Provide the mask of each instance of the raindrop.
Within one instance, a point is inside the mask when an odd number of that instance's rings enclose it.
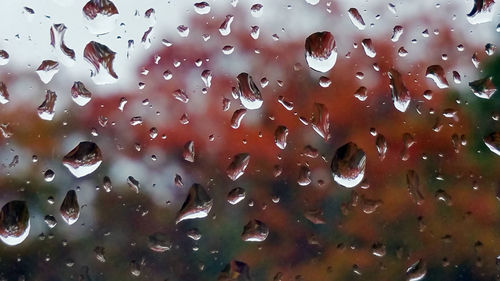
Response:
[[[229,55],[233,53],[234,49],[234,47],[230,45],[225,45],[222,49],[222,53],[225,55]]]
[[[304,165],[300,165],[298,174],[297,183],[301,186],[305,186],[309,185],[312,181],[310,177],[311,176],[311,172],[308,166]]]
[[[365,101],[367,98],[367,88],[363,86],[362,86],[356,90],[354,94],[354,95],[357,99],[361,101]]]
[[[0,50],[0,65],[4,65],[8,64],[9,60],[9,56],[10,57],[8,53],[4,50]]]
[[[342,146],[337,149],[335,155],[332,160],[331,169],[332,175],[335,181],[339,184],[345,187],[350,188],[354,187],[360,183],[363,179],[365,171],[366,161],[366,155],[363,150],[359,148],[354,142],[350,142]]]
[[[443,69],[440,65],[432,65],[427,68],[426,73],[426,77],[431,79],[434,81],[438,88],[443,89],[448,88],[449,86],[448,82],[445,76],[445,73]]]
[[[9,102],[10,100],[10,98],[8,90],[6,84],[4,82],[0,82],[0,102],[1,104],[5,104]]]
[[[494,15],[495,11],[494,7],[495,1],[485,0],[474,0],[474,4],[473,8],[469,14],[467,14],[467,20],[472,24],[477,24],[486,23],[491,21]]]
[[[363,39],[361,43],[363,47],[365,53],[368,57],[373,58],[376,56],[376,52],[374,48],[373,43],[371,39],[367,38],[368,39]]]
[[[222,23],[219,28],[219,31],[222,36],[226,36],[230,34],[231,32],[231,25],[234,19],[234,16],[232,15],[227,15]]]
[[[254,219],[250,221],[244,226],[244,229],[241,235],[242,240],[248,242],[260,242],[264,241],[267,237],[269,233],[269,228],[262,222],[258,220]]]
[[[52,120],[55,114],[55,104],[57,97],[56,93],[52,91],[48,90],[46,90],[46,94],[45,99],[39,107],[38,106],[37,112],[39,117],[44,120],[48,120],[48,121]]]
[[[196,13],[201,15],[208,14],[210,11],[211,10],[210,5],[206,2],[199,2],[194,4],[194,9]]]
[[[418,174],[413,170],[409,170],[406,177],[407,181],[408,190],[411,197],[414,202],[418,205],[422,205],[424,202],[424,197],[421,191]]]
[[[496,91],[497,90],[495,85],[494,85],[492,76],[484,78],[469,83],[469,86],[477,97],[485,99],[490,99]]]
[[[84,16],[88,22],[87,28],[94,34],[103,34],[108,33],[114,29],[116,20],[117,20],[118,11],[115,5],[109,0],[90,0],[82,9]]]
[[[253,39],[257,40],[259,38],[260,30],[259,26],[251,26],[251,32],[250,34]]]
[[[325,141],[329,140],[331,136],[330,131],[330,127],[329,114],[328,110],[324,104],[316,103],[314,105],[315,109],[315,113],[313,115],[311,123],[313,128]]]
[[[203,82],[204,83],[206,88],[210,88],[211,87],[212,73],[211,71],[207,69],[208,70],[203,70],[203,72],[201,74],[201,78]]]
[[[421,259],[420,259],[407,268],[406,273],[406,281],[417,281],[422,280],[425,276],[427,272],[426,266],[425,262]]]
[[[30,229],[30,220],[28,208],[26,202],[22,201],[15,200],[7,203],[2,207],[0,214],[0,240],[7,245],[12,246],[18,245],[26,239],[29,233]]]
[[[189,102],[189,98],[186,93],[182,90],[180,89],[176,89],[172,94],[175,99],[182,102],[183,103],[187,103]]]
[[[328,88],[331,84],[332,83],[330,79],[328,77],[322,76],[319,79],[319,85],[324,88]]]
[[[404,32],[404,28],[402,26],[398,25],[393,27],[393,33],[391,39],[392,42],[397,42],[403,33]]]
[[[119,78],[113,69],[113,65],[116,53],[114,52],[106,46],[94,41],[90,41],[86,46],[84,50],[84,59],[92,65],[93,69],[91,69],[91,77],[95,84],[101,85],[102,84],[107,84],[115,82]],[[105,71],[100,71],[102,66]]]
[[[192,163],[195,161],[195,154],[194,141],[190,140],[192,141],[188,141],[184,146],[184,149],[182,155],[184,160],[185,160]]]
[[[46,223],[49,228],[53,228],[57,225],[57,221],[55,217],[51,215],[46,215],[44,218],[44,222]]]
[[[235,181],[244,174],[245,171],[249,163],[250,159],[250,155],[247,153],[241,153],[234,156],[232,161],[226,170],[227,175],[231,180]]]
[[[235,205],[244,200],[246,196],[246,190],[240,187],[237,187],[233,189],[227,194],[227,202],[228,202],[233,205]]]
[[[305,43],[305,56],[308,66],[312,69],[321,72],[327,72],[332,69],[336,62],[337,58],[336,44],[333,36],[330,32],[325,31],[314,33],[307,37]]]
[[[75,223],[78,219],[80,215],[80,208],[75,190],[69,190],[66,194],[66,195],[61,205],[60,209],[60,213],[64,221],[69,225],[71,225]]]
[[[390,84],[389,84],[394,105],[396,109],[402,112],[406,111],[410,102],[411,98],[409,91],[404,84],[400,74],[397,70],[391,68],[387,73],[390,79]]]
[[[452,73],[453,79],[455,84],[460,84],[461,82],[461,78],[460,74],[456,71],[453,71]]]
[[[387,142],[385,138],[382,134],[378,134],[376,140],[376,146],[378,155],[380,160],[384,160],[387,150]]]
[[[48,84],[51,81],[55,74],[59,72],[59,63],[55,61],[51,60],[44,60],[37,69],[36,72],[41,80],[44,84]]]
[[[408,55],[408,51],[403,47],[400,47],[398,50],[398,55],[401,57],[406,57]]]
[[[99,148],[94,142],[84,141],[79,143],[76,147],[63,157],[63,164],[75,177],[79,178],[87,175],[92,173],[99,167],[102,162],[102,154]]]
[[[228,264],[226,265],[219,275],[217,279],[219,281],[233,281],[237,280],[242,281],[249,281],[251,280],[249,270],[249,266],[245,263],[240,261],[234,260],[233,260]]]
[[[191,219],[202,218],[207,217],[211,209],[213,204],[213,200],[208,193],[204,187],[196,183],[191,186],[187,197],[177,215],[176,220],[176,224],[184,220]]]
[[[131,190],[138,194],[141,188],[140,183],[138,180],[131,176],[128,176],[127,179],[127,184]]]
[[[495,52],[497,47],[496,46],[496,45],[491,43],[487,43],[485,46],[485,52],[488,56],[492,56]]]
[[[91,99],[91,93],[85,86],[82,82],[78,81],[75,81],[71,89],[71,95],[74,102],[80,106],[85,106]]]
[[[238,129],[244,116],[246,115],[247,111],[246,109],[237,109],[233,114],[231,118],[231,128],[236,129]]]
[[[252,4],[250,11],[251,9],[251,14],[253,17],[257,17],[257,18],[262,16],[263,14],[263,5],[261,4],[254,4],[253,6]]]
[[[254,82],[252,77],[247,73],[241,73],[237,76],[238,84],[238,89],[240,100],[243,106],[248,109],[252,110],[254,109],[258,109],[262,106],[263,102],[262,96],[260,91]]]
[[[500,156],[500,132],[494,132],[483,138],[483,140],[485,144],[490,150],[491,151],[499,156]]]
[[[356,8],[350,8],[348,11],[348,15],[352,23],[360,30],[364,30],[366,27],[366,25],[361,15]]]
[[[55,172],[53,170],[49,169],[44,172],[44,180],[47,182],[52,182],[54,180],[55,176]]]
[[[288,129],[284,126],[281,125],[277,127],[275,131],[275,143],[277,147],[281,149],[285,149],[287,144]]]
[[[104,189],[106,192],[110,192],[112,189],[112,184],[111,180],[108,176],[104,176],[103,179],[103,185],[102,185]]]
[[[57,40],[59,47],[60,51],[73,62],[75,61],[75,51],[66,46],[66,45],[64,41],[65,31],[66,33],[67,27],[63,24],[55,24],[50,28],[51,44],[55,49],[56,47],[56,40]],[[57,33],[57,38],[56,38],[55,34],[54,29]],[[71,62],[70,65],[72,64]]]
[[[152,251],[159,252],[164,252],[170,250],[172,246],[172,244],[165,233],[157,232],[148,237],[148,246]]]

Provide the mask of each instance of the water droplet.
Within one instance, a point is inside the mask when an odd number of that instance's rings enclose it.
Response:
[[[39,107],[38,106],[37,112],[40,118],[44,120],[48,120],[48,121],[52,120],[55,114],[55,110],[54,110],[57,97],[56,93],[52,91],[48,90],[46,90],[46,94],[45,99]]]
[[[333,36],[330,32],[324,31],[314,33],[307,37],[305,43],[305,55],[306,61],[309,67],[314,70],[321,72],[327,72],[332,69],[336,62],[337,58],[336,44]]]
[[[420,259],[407,268],[406,273],[406,281],[417,281],[422,280],[425,276],[427,272],[426,266],[425,262],[421,259]]]
[[[191,219],[202,218],[207,217],[211,209],[213,204],[213,200],[208,193],[204,187],[199,184],[194,183],[191,187],[189,191],[188,195],[176,217],[176,224],[184,220]]]
[[[110,192],[112,189],[112,184],[111,180],[108,176],[104,176],[103,179],[103,185],[102,185],[106,192]]]
[[[91,33],[96,34],[104,34],[108,33],[114,29],[117,19],[118,11],[115,5],[109,0],[90,0],[82,9],[84,16],[87,21],[87,27]]]
[[[245,171],[249,163],[250,159],[250,155],[247,153],[241,153],[234,156],[232,161],[226,170],[227,175],[231,180],[235,181],[244,174]]]
[[[491,21],[494,15],[495,11],[494,7],[495,1],[487,0],[474,0],[474,4],[473,8],[469,14],[467,14],[467,20],[472,24],[477,24],[486,23]]]
[[[408,55],[408,51],[403,47],[400,47],[398,50],[398,55],[401,57],[406,57]]]
[[[376,52],[374,48],[373,43],[371,39],[367,38],[368,39],[363,39],[361,43],[365,53],[368,57],[373,58],[376,56]]]
[[[91,69],[91,77],[95,84],[101,85],[102,84],[107,84],[115,82],[118,78],[118,76],[113,69],[113,65],[116,53],[114,52],[106,46],[94,41],[90,41],[86,46],[84,50],[84,59],[92,65],[93,69]],[[100,71],[101,67],[106,71]]]
[[[241,102],[244,107],[251,110],[258,109],[262,106],[263,102],[262,96],[259,89],[254,82],[252,77],[247,73],[240,73],[237,77],[238,83],[239,97]]]
[[[182,155],[184,160],[193,163],[195,159],[195,154],[194,141],[189,141],[184,145],[184,149]]]
[[[230,45],[225,45],[222,49],[222,53],[226,55],[229,55],[233,53],[234,49],[234,47]]]
[[[46,215],[44,218],[44,222],[46,223],[49,228],[53,228],[57,225],[57,221],[55,217],[51,215]]]
[[[29,233],[30,229],[30,221],[28,208],[26,202],[22,201],[15,200],[7,203],[2,207],[0,214],[0,240],[7,245],[12,246],[18,245],[26,239]]]
[[[246,115],[247,111],[246,109],[237,109],[233,114],[231,120],[231,128],[236,129],[238,129],[244,116]]]
[[[75,223],[78,219],[80,215],[80,208],[75,190],[69,190],[66,194],[66,195],[61,205],[60,209],[60,213],[64,221],[69,225],[71,225]]]
[[[8,64],[9,60],[9,56],[10,57],[8,53],[4,50],[0,50],[0,65],[4,65]]]
[[[497,90],[495,84],[494,86],[492,79],[494,79],[490,76],[485,78],[474,81],[469,83],[469,85],[475,95],[480,98],[486,99],[490,99],[496,91]]]
[[[0,82],[0,102],[1,104],[5,104],[9,102],[10,100],[10,98],[8,90],[6,84],[4,82]]]
[[[409,91],[404,84],[400,74],[397,70],[391,68],[387,73],[390,79],[390,83],[389,86],[391,91],[391,95],[393,100],[393,103],[396,109],[402,112],[406,111],[410,102],[411,98]]]
[[[354,187],[360,183],[363,179],[365,171],[366,161],[366,155],[363,150],[359,148],[354,142],[350,142],[342,146],[337,149],[335,155],[332,160],[331,169],[332,174],[335,181],[339,184],[345,187],[350,188]]]
[[[269,228],[262,222],[258,220],[254,219],[250,221],[244,226],[244,229],[241,235],[243,241],[250,242],[260,242],[264,241],[267,237],[269,233]]]
[[[309,167],[305,165],[300,165],[298,174],[297,183],[301,186],[305,186],[309,185],[312,181],[310,177],[311,176],[311,172]]]
[[[421,191],[418,174],[413,170],[409,170],[406,177],[407,181],[408,190],[411,197],[414,202],[418,205],[422,205],[424,202],[424,197]]]
[[[172,94],[175,99],[182,102],[183,103],[187,103],[189,102],[189,98],[186,93],[182,90],[180,89],[176,89]]]
[[[352,23],[360,30],[364,30],[366,27],[366,25],[361,15],[357,9],[355,8],[350,8],[348,11],[348,15]]]
[[[281,125],[277,127],[275,131],[275,143],[277,147],[281,149],[285,149],[287,144],[288,129],[284,126]]]
[[[354,95],[357,99],[361,101],[365,101],[367,98],[367,88],[363,86],[362,86],[356,90],[354,94]]]
[[[246,190],[240,187],[237,187],[233,189],[227,194],[227,200],[230,204],[235,205],[244,200],[246,196]]]
[[[328,88],[331,84],[332,83],[330,79],[328,77],[322,76],[319,79],[319,85],[324,88]]]
[[[65,60],[62,62],[66,61],[70,66],[74,64],[75,58],[75,51],[67,46],[66,45],[64,41],[65,31],[66,33],[67,27],[63,24],[55,24],[50,28],[51,44],[55,49],[58,44],[60,52],[64,55],[63,58],[69,58],[69,60]],[[57,38],[56,36],[57,33]]]
[[[497,48],[497,46],[496,45],[491,43],[487,43],[485,46],[485,52],[488,56],[492,56],[495,52]]]
[[[382,134],[378,134],[376,140],[376,146],[378,155],[380,160],[384,160],[387,150],[387,142],[385,138]]]
[[[386,254],[386,246],[383,244],[379,242],[373,244],[371,250],[373,255],[379,257],[384,257]]]
[[[201,74],[201,78],[203,82],[204,83],[206,88],[210,88],[211,86],[212,74],[211,70],[205,69],[207,70],[203,70],[203,72]]]
[[[261,4],[255,4],[251,6],[250,11],[251,9],[251,14],[253,17],[257,17],[257,18],[262,16],[263,14],[263,5]]]
[[[71,89],[71,95],[74,102],[80,106],[85,106],[91,99],[91,93],[85,86],[82,82],[78,81],[75,81]]]
[[[170,250],[172,246],[172,244],[168,238],[167,234],[159,232],[156,232],[148,237],[148,246],[152,251],[159,252],[164,252]]]
[[[237,280],[242,281],[250,281],[251,279],[249,271],[249,268],[247,264],[243,262],[235,260],[233,260],[228,264],[226,265],[219,275],[217,279],[219,281],[233,281]]]
[[[231,32],[231,25],[234,19],[234,16],[232,15],[227,15],[222,23],[219,28],[219,31],[222,36],[226,36],[230,34]]]
[[[55,176],[55,172],[53,170],[49,169],[44,172],[44,180],[47,182],[52,182],[54,180]]]
[[[443,89],[448,88],[449,86],[448,82],[445,76],[445,73],[443,69],[440,65],[432,65],[427,68],[426,73],[426,77],[431,79],[434,81],[438,88]]]
[[[44,60],[37,69],[36,72],[41,80],[44,84],[48,84],[51,81],[55,74],[59,72],[59,63],[55,61],[51,60]]]
[[[210,11],[211,10],[210,5],[206,2],[199,2],[194,4],[194,9],[196,13],[201,15],[208,14]]]
[[[500,132],[494,132],[483,138],[483,140],[485,144],[490,150],[491,151],[499,156],[500,156]]]
[[[460,74],[456,71],[453,71],[452,73],[453,79],[455,84],[460,84],[461,82],[461,78]]]
[[[79,178],[87,175],[92,173],[99,167],[102,162],[102,154],[99,148],[94,142],[84,141],[79,143],[76,147],[63,157],[63,164],[75,177]]]
[[[403,33],[404,32],[404,28],[402,26],[398,25],[395,25],[393,29],[393,33],[391,39],[392,42],[397,42]]]
[[[316,103],[314,105],[315,109],[315,113],[313,115],[311,123],[314,130],[317,133],[326,141],[328,141],[329,140],[331,136],[330,131],[330,127],[329,114],[328,110],[324,104]]]
[[[251,26],[251,32],[250,34],[253,39],[256,40],[259,38],[260,30],[259,26]]]
[[[138,180],[131,176],[128,176],[127,179],[127,184],[131,190],[138,194],[141,188],[140,182]]]

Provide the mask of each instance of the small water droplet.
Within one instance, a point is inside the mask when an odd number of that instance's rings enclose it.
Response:
[[[94,142],[84,141],[79,143],[76,147],[63,157],[63,164],[75,177],[79,178],[87,175],[92,173],[99,167],[102,162],[102,154],[99,148]]]
[[[254,219],[250,221],[244,226],[244,229],[241,235],[243,241],[250,242],[260,242],[265,241],[269,233],[269,229],[266,224],[265,224],[261,221]]]
[[[80,208],[75,190],[69,190],[66,194],[66,195],[61,205],[60,209],[60,213],[64,221],[69,225],[71,225],[75,223],[78,219],[80,215]]]
[[[337,55],[335,39],[331,33],[327,31],[313,33],[307,37],[305,43],[305,55],[306,61],[309,67],[314,70],[321,72],[327,72],[332,69],[335,64],[337,59]]]
[[[30,220],[29,213],[27,205],[25,201],[14,200],[7,203],[3,206],[0,212],[0,240],[7,245],[12,246],[18,245],[26,239],[29,233],[30,229]]]

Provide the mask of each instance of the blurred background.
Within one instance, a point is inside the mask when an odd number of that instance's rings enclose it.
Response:
[[[0,114],[1,206],[13,200],[26,201],[31,228],[25,241],[15,246],[0,244],[0,278],[7,280],[166,280],[380,280],[500,280],[500,133],[485,139],[500,130],[500,97],[493,93],[500,84],[500,59],[495,51],[500,39],[500,10],[494,1],[396,1],[254,0],[158,1],[60,0],[22,1],[6,0],[2,6],[0,53]],[[363,181],[352,189],[333,181],[331,166],[336,150],[351,141],[367,154]],[[324,30],[331,33],[335,41],[336,64],[325,73],[313,70],[305,60],[307,36]],[[98,144],[103,162],[90,174],[77,178],[63,164],[63,157],[84,140]],[[262,107],[252,110],[241,103],[237,75],[248,72],[262,95]],[[396,92],[404,85],[412,99],[404,113],[396,108],[391,95],[389,69],[395,69],[401,76]],[[68,190],[76,190],[80,212],[78,220],[70,226],[62,218],[60,208]],[[264,223],[269,235],[261,242],[243,241],[244,225],[255,219]],[[250,160],[242,175],[233,181],[227,171],[236,154],[247,153]],[[446,80],[449,87],[434,82],[427,69],[437,64],[444,73],[433,75]],[[286,147],[276,145],[277,127],[287,127]],[[165,252],[152,251],[152,234],[159,233]],[[88,91],[75,91],[88,98],[72,98],[72,86],[80,80]],[[241,201],[233,206],[228,199],[228,193],[239,186]],[[177,216],[190,212],[203,217],[176,222]],[[47,90],[57,95],[53,109],[45,102]],[[237,266],[231,260],[245,262],[249,277]],[[196,182],[203,187],[199,193],[190,188]],[[203,203],[210,206],[208,213],[198,210]],[[229,277],[220,274],[230,265]],[[330,138],[316,132],[323,128]],[[471,81],[490,79],[470,86]],[[241,122],[234,121],[244,112]],[[419,183],[415,190],[415,173]]]

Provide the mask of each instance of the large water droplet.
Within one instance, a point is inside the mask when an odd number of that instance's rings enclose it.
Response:
[[[85,106],[91,99],[92,94],[91,93],[85,86],[82,82],[78,81],[75,81],[71,89],[71,95],[74,102],[80,106]]]
[[[30,229],[30,222],[29,213],[27,205],[25,201],[20,201],[16,200],[9,202],[2,207],[0,214],[0,240],[4,243],[10,246],[14,246],[19,244],[24,241],[27,237],[29,233]]]
[[[235,205],[240,202],[246,197],[246,190],[240,187],[236,187],[229,192],[227,196],[227,200],[230,204]]]
[[[76,147],[63,157],[63,164],[75,177],[79,178],[87,175],[95,171],[99,167],[102,162],[102,154],[99,148],[94,142],[84,141],[79,143]]]
[[[365,171],[366,161],[366,155],[363,150],[359,148],[355,143],[350,142],[338,148],[332,160],[331,169],[332,174],[335,181],[339,184],[345,187],[350,188],[354,187],[360,183],[363,179]]]
[[[426,73],[426,77],[431,79],[434,81],[438,88],[443,89],[450,87],[446,78],[445,73],[443,69],[440,65],[432,65],[427,68]]]
[[[246,115],[247,111],[246,109],[237,109],[233,114],[231,118],[231,127],[234,129],[238,129],[244,116]]]
[[[222,36],[226,36],[230,34],[231,32],[231,25],[234,19],[234,16],[232,15],[227,15],[219,28],[219,31]]]
[[[50,29],[51,40],[51,44],[55,49],[57,45],[58,46],[60,51],[63,55],[62,58],[66,60],[63,60],[64,63],[65,61],[68,65],[72,66],[75,60],[75,51],[67,46],[66,45],[64,41],[65,31],[66,33],[67,27],[63,24],[54,24]]]
[[[157,232],[148,237],[148,245],[151,250],[157,252],[164,252],[171,249],[172,245],[172,244],[165,233]]]
[[[486,146],[494,153],[500,156],[500,132],[494,132],[483,138],[483,140]]]
[[[115,5],[109,0],[91,0],[83,7],[82,11],[87,21],[87,27],[91,33],[96,34],[103,34],[108,33],[114,29],[117,19],[118,11]]]
[[[211,209],[213,204],[213,200],[203,186],[195,183],[191,187],[187,197],[176,217],[176,224],[184,220],[191,219],[202,218],[207,217]]]
[[[48,84],[52,79],[57,72],[59,72],[59,63],[55,61],[51,60],[44,60],[37,69],[36,72],[41,80],[44,84]]]
[[[240,73],[237,77],[238,83],[239,97],[241,102],[244,107],[251,110],[260,108],[262,106],[263,102],[262,96],[257,86],[254,82],[252,77],[247,73]]]
[[[269,233],[269,228],[262,222],[258,220],[254,219],[250,221],[244,226],[244,229],[241,235],[243,241],[252,242],[260,242],[264,241],[267,237]]]
[[[324,104],[318,103],[314,103],[315,111],[313,114],[312,121],[311,121],[314,131],[320,135],[324,140],[328,141],[331,137],[330,128],[329,114],[328,110]]]
[[[337,55],[335,39],[331,33],[327,31],[313,33],[307,37],[305,43],[305,58],[308,65],[311,69],[321,72],[327,72],[332,69],[335,64],[337,59]]]
[[[348,11],[348,15],[352,23],[360,30],[364,30],[366,27],[366,25],[361,15],[357,9],[355,8],[350,8]]]
[[[391,95],[393,100],[393,103],[396,109],[402,112],[406,111],[409,105],[411,98],[409,91],[404,84],[400,74],[397,70],[391,68],[387,73],[390,79],[390,82],[389,86],[391,91]]]
[[[60,213],[63,219],[68,225],[72,225],[73,224],[77,221],[80,215],[80,208],[75,190],[69,190],[66,195],[61,205],[60,209]]]
[[[277,127],[275,131],[275,143],[277,147],[281,149],[285,149],[287,144],[288,129],[284,126],[281,125]]]
[[[490,22],[493,18],[495,11],[494,6],[496,1],[492,0],[474,0],[474,4],[473,8],[469,14],[467,14],[467,20],[472,24],[478,24]]]
[[[39,107],[38,106],[37,112],[40,118],[44,120],[48,120],[48,121],[52,120],[55,114],[55,104],[57,97],[56,93],[52,91],[48,90],[46,90],[46,94],[45,99]]]
[[[406,273],[406,281],[415,281],[422,280],[425,276],[427,272],[426,266],[425,262],[421,259],[420,259],[407,268]]]
[[[376,56],[376,52],[371,39],[367,38],[368,39],[363,39],[361,43],[365,53],[368,57],[373,58]]]
[[[226,173],[229,178],[234,181],[236,180],[243,175],[249,163],[250,159],[250,155],[247,153],[241,153],[234,156],[232,161],[226,170]]]
[[[113,64],[115,57],[116,53],[114,52],[106,46],[94,41],[90,41],[86,46],[84,50],[84,59],[92,65],[93,69],[91,69],[91,77],[95,84],[107,84],[115,82],[119,78],[113,69]],[[105,70],[106,71],[101,71],[101,67]]]
[[[490,99],[496,91],[497,89],[492,80],[493,79],[491,76],[485,78],[470,82],[469,85],[475,95],[480,98],[486,99]]]

